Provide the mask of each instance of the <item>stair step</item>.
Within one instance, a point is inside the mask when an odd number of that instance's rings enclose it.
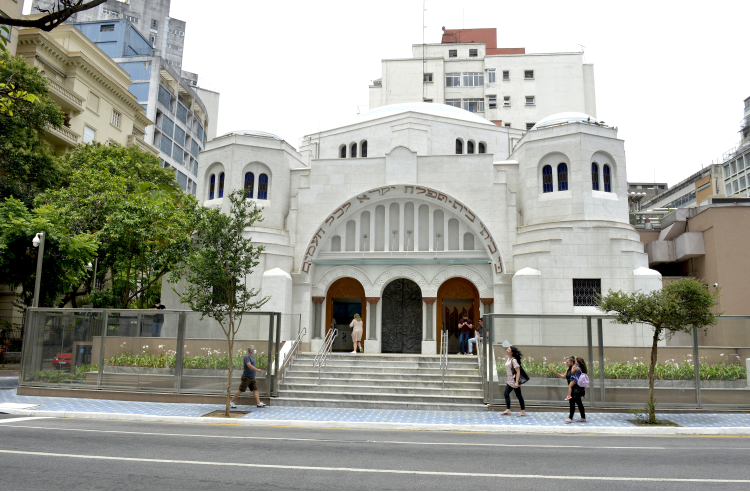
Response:
[[[413,369],[401,368],[395,368],[379,366],[326,366],[321,369],[317,368],[307,367],[295,364],[286,372],[295,374],[306,373],[313,373],[318,374],[319,372],[327,374],[333,373],[356,374],[397,374],[403,376],[429,376],[442,377],[443,371],[437,368],[433,369],[426,369],[417,368]],[[479,369],[462,369],[448,368],[446,371],[446,377],[457,376],[479,376]]]
[[[438,389],[443,388],[443,381],[430,378],[418,379],[414,378],[404,379],[376,379],[374,374],[369,377],[363,377],[364,375],[348,375],[351,377],[332,378],[327,374],[320,379],[320,385],[324,386],[347,385],[361,385],[387,387],[412,387],[433,388]],[[471,378],[466,377],[460,380],[448,379],[444,385],[445,389],[468,387],[477,388],[481,389],[481,380],[479,377]],[[318,384],[318,379],[317,375],[309,377],[292,376],[286,375],[281,384]]]
[[[380,394],[366,393],[329,392],[324,389],[319,388],[313,391],[284,391],[282,396],[286,398],[303,399],[313,399],[317,398],[326,399],[351,400],[382,401],[387,401],[423,403],[442,403],[465,404],[483,404],[482,396],[471,398],[434,395],[422,395],[404,394],[384,393]]]
[[[472,388],[466,389],[448,388],[444,389],[440,388],[429,388],[408,386],[408,387],[389,387],[344,384],[338,386],[309,384],[285,383],[279,385],[279,390],[285,392],[322,392],[328,394],[350,393],[363,394],[391,394],[419,396],[434,396],[460,398],[482,398],[483,394],[481,389]]]
[[[412,402],[390,401],[362,400],[342,400],[330,398],[289,398],[282,396],[283,397],[272,398],[272,406],[334,408],[361,408],[377,410],[415,410],[440,411],[487,412],[487,405],[481,404],[426,403]]]

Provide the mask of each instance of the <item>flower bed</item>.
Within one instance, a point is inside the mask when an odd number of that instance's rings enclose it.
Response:
[[[67,370],[56,370],[38,371],[31,374],[31,381],[45,383],[84,383],[86,379],[86,372],[98,371],[98,367],[95,365],[82,365],[77,367],[76,367],[74,373]]]
[[[721,362],[712,365],[705,362],[706,358],[701,356],[700,371],[700,380],[728,381],[747,380],[747,369],[740,361],[739,356],[735,356],[737,360],[732,363]],[[604,373],[605,379],[647,380],[649,375],[649,364],[643,362],[642,358],[634,357],[633,361],[621,362],[613,361],[609,363],[605,357]],[[655,380],[691,380],[695,378],[694,366],[691,355],[686,355],[681,363],[671,359],[655,365]],[[564,374],[567,368],[565,362],[555,363],[547,362],[546,357],[539,361],[529,358],[523,361],[524,370],[531,377],[557,377],[552,369]],[[589,375],[595,378],[599,378],[599,361],[594,361],[589,366]],[[505,377],[504,361],[497,361],[497,371]]]
[[[165,349],[164,345],[158,345],[159,353],[150,353],[148,344],[143,346],[141,353],[132,353],[125,350],[127,344],[123,343],[120,347],[124,351],[104,361],[106,366],[121,367],[162,368],[174,369],[176,361],[176,351]],[[229,366],[229,355],[225,352],[204,348],[201,354],[191,356],[190,352],[186,351],[183,357],[183,369],[197,369],[226,370]],[[241,369],[246,350],[239,350],[232,359],[234,369]],[[262,352],[256,356],[256,367],[260,369],[266,369],[268,364],[268,355]]]

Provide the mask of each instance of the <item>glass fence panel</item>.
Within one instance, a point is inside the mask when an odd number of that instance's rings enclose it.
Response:
[[[30,315],[27,327],[27,335],[24,348],[22,383],[72,387],[87,387],[96,388],[98,383],[98,361],[94,356],[94,348],[102,330],[102,317],[101,313],[71,311],[65,312],[35,312]]]
[[[504,393],[509,378],[505,366],[508,356],[502,344],[506,341],[516,347],[523,355],[522,366],[531,379],[522,386],[523,397],[527,402],[540,403],[558,402],[563,405],[568,392],[567,381],[557,376],[554,370],[565,374],[567,367],[565,361],[567,357],[580,357],[588,362],[588,339],[585,318],[521,317],[517,318],[493,318],[493,347],[495,370],[491,403],[505,405]],[[517,408],[516,397],[511,393],[511,406]]]
[[[698,331],[698,350],[700,366],[700,389],[701,405],[705,407],[724,405],[750,407],[750,321],[750,317],[722,317],[716,326]],[[681,335],[686,336],[692,339],[691,335]]]
[[[267,376],[271,314],[248,313],[243,316],[237,329],[233,346],[230,352],[227,336],[228,326],[223,326],[213,318],[205,317],[201,319],[200,313],[187,313],[184,344],[183,366],[180,387],[181,393],[209,393],[224,394],[227,390],[229,361],[231,356],[233,368],[231,385],[232,391],[239,389],[243,368],[243,359],[250,345],[254,345],[257,351],[255,356],[257,369],[265,369],[263,373],[256,374],[260,395],[268,395]]]
[[[621,325],[610,319],[602,319],[604,365],[604,389],[596,394],[598,401],[619,406],[644,407],[649,395],[649,370],[654,331],[650,326],[641,324]],[[692,337],[687,338],[675,337],[660,341],[657,346],[657,363],[655,371],[654,399],[657,407],[696,406],[696,397],[693,364],[694,359]],[[599,377],[600,361],[596,360],[596,376]]]
[[[103,365],[100,387],[110,389],[126,389],[144,391],[172,392],[175,388],[175,366],[179,320],[182,313],[152,310],[109,310],[107,320],[107,328],[103,341],[97,336],[94,341],[94,355],[98,359],[101,350]]]

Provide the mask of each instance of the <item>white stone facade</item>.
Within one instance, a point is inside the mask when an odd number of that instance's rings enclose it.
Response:
[[[366,352],[380,352],[383,345],[383,309],[385,291],[395,279],[408,279],[417,285],[422,297],[422,353],[436,353],[441,300],[457,294],[440,292],[454,278],[471,284],[477,307],[480,300],[486,313],[591,313],[596,308],[574,306],[573,279],[598,279],[602,290],[648,291],[661,287],[661,275],[649,269],[637,232],[629,225],[624,147],[615,130],[586,120],[534,129],[523,136],[516,130],[500,127],[474,114],[444,105],[418,103],[384,107],[361,115],[351,123],[304,137],[299,153],[277,137],[240,132],[211,140],[200,157],[198,198],[206,205],[228,209],[228,201],[218,197],[218,186],[210,200],[210,179],[224,173],[224,195],[243,186],[246,172],[254,172],[255,186],[253,198],[264,208],[264,220],[247,233],[267,249],[250,283],[277,298],[273,305],[300,314],[310,348],[318,348],[330,318],[330,291],[339,279],[353,279],[362,289],[362,305],[367,307]],[[553,191],[544,193],[542,170],[548,164],[556,168],[564,162],[568,174],[552,177]],[[268,175],[267,199],[257,199],[258,174]],[[178,305],[170,287],[161,296],[167,306]],[[597,162],[599,190],[593,189],[592,162]],[[363,143],[367,142],[367,157],[360,157]],[[603,166],[609,169],[605,192]],[[352,157],[352,143],[357,145],[357,157]],[[457,155],[457,140],[461,141],[462,154]],[[471,141],[475,152],[466,154]]]

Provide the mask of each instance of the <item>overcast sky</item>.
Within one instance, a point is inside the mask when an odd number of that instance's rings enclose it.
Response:
[[[579,51],[584,44],[586,62],[594,64],[598,118],[619,127],[619,137],[625,140],[629,181],[665,181],[673,185],[719,157],[738,142],[744,99],[750,95],[747,56],[750,1],[679,2],[651,1],[604,2],[516,1],[460,1],[427,0],[425,42],[440,42],[442,28],[498,28],[498,47],[525,47],[527,53]],[[171,15],[187,22],[183,69],[200,74],[200,85],[221,93],[218,134],[234,130],[261,130],[276,133],[297,148],[299,137],[346,121],[368,107],[368,84],[381,76],[381,59],[411,57],[411,44],[422,42],[422,0],[338,1],[172,0]]]

